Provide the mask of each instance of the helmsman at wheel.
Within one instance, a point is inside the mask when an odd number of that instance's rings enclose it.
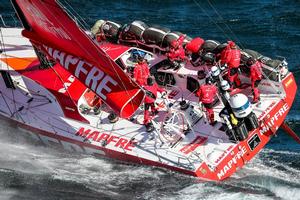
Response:
[[[147,80],[147,85],[145,86],[144,87],[146,94],[144,101],[144,120],[143,122],[146,127],[148,132],[152,131],[153,129],[153,125],[151,124],[151,120],[153,116],[157,114],[158,112],[157,108],[155,106],[155,101],[157,96],[157,92],[163,93],[165,90],[161,88],[155,83],[153,78],[151,77],[150,76]],[[151,113],[150,111],[151,108]]]

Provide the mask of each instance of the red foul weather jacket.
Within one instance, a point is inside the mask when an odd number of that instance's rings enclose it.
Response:
[[[258,80],[261,80],[262,78],[262,66],[260,62],[258,61],[257,61],[251,66],[250,71],[250,78],[252,82],[254,82]]]
[[[150,75],[150,73],[148,65],[146,62],[142,62],[144,63],[139,63],[135,66],[133,74],[134,74],[134,77],[137,83],[142,86],[146,85],[147,81],[147,79]]]
[[[239,49],[232,49],[229,47],[227,47],[222,51],[221,56],[221,64],[227,64],[229,68],[235,68],[239,67],[241,58],[241,54]]]
[[[213,103],[215,101],[217,94],[217,87],[214,85],[204,84],[206,85],[201,85],[199,89],[196,94],[199,98],[199,102],[200,101],[205,104]]]
[[[146,91],[146,95],[144,101],[146,103],[154,103],[156,99],[157,95],[157,92],[160,92],[161,93],[165,91],[165,90],[159,87],[158,86],[155,82],[152,86],[148,86],[148,85],[144,87]]]

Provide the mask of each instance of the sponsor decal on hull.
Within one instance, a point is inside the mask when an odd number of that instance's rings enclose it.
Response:
[[[261,143],[261,139],[259,138],[258,134],[254,134],[251,138],[251,139],[248,140],[248,145],[251,151],[252,151]]]
[[[219,172],[217,172],[217,176],[219,179],[220,181],[227,173],[228,172],[229,172],[232,167],[238,163],[247,152],[247,150],[245,146],[242,146],[238,148],[240,150],[236,153],[236,155],[233,150],[231,154],[235,154],[231,159],[227,162]]]
[[[262,122],[261,126],[255,132],[254,130],[252,137],[238,146],[238,148],[231,151],[226,157],[231,157],[225,164],[221,164],[221,170],[216,172],[217,178],[220,180],[228,176],[230,172],[236,171],[232,169],[242,165],[241,161],[245,162],[250,160],[266,143],[269,139],[269,137],[259,137],[259,135],[263,135],[269,132],[275,132],[280,124],[278,124],[280,120],[282,120],[284,116],[288,111],[290,107],[288,103],[284,103],[279,109],[276,106],[275,108],[271,105],[268,113],[272,112],[272,113],[276,112],[271,117],[269,113],[264,122],[262,118]],[[248,149],[246,146],[249,146],[249,151]]]
[[[292,82],[293,84],[293,78],[288,78],[290,79],[285,82],[285,86],[288,87]]]
[[[93,131],[90,129],[86,129],[82,127],[81,126],[75,135],[79,136],[85,139],[86,140],[91,140],[95,142],[101,142],[101,145],[104,146],[111,144],[114,144],[115,147],[123,149],[123,150],[132,151],[132,150],[135,146],[134,147],[135,142],[127,139],[125,138],[119,137],[113,134],[103,133],[98,132],[100,131]]]
[[[286,102],[273,116],[263,123],[259,131],[260,134],[262,135],[266,133],[270,130],[273,132],[274,132],[279,128],[278,126],[274,127],[277,123],[277,122],[284,114],[288,112],[290,107],[289,106]],[[275,131],[274,129],[275,127]]]

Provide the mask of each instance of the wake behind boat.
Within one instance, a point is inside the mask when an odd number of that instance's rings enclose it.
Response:
[[[60,146],[67,150],[114,158],[125,161],[162,167],[199,177],[206,180],[222,180],[230,176],[260,151],[280,127],[292,105],[297,87],[292,73],[288,71],[286,60],[273,60],[249,50],[242,50],[239,79],[243,84],[239,87],[228,91],[222,88],[222,80],[228,75],[228,67],[224,68],[216,62],[216,58],[211,62],[208,49],[198,66],[193,65],[192,60],[188,60],[182,65],[173,66],[168,52],[174,40],[180,39],[181,33],[172,33],[168,30],[144,25],[136,22],[125,26],[102,20],[92,31],[87,33],[78,27],[57,2],[48,0],[43,2],[35,1],[26,2],[12,1],[24,28],[1,28],[1,87],[0,110],[2,115],[17,122],[19,126],[32,131],[29,135],[48,144]],[[146,97],[151,97],[147,89],[148,83],[140,83],[133,73],[139,59],[146,61],[150,73],[164,92],[154,95],[156,112],[147,113]],[[258,86],[261,100],[250,105],[253,97],[247,62],[251,56],[262,63],[263,77]],[[212,107],[215,118],[212,122],[206,107],[200,103],[196,93],[207,81],[218,88],[217,97]],[[193,40],[186,37],[181,41],[185,47]],[[141,32],[132,32],[134,25],[141,27]],[[275,66],[269,63],[277,63]]]

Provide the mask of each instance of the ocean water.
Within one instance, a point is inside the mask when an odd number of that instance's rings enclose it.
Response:
[[[194,200],[203,199],[288,199],[295,200],[300,199],[300,145],[296,143],[283,132],[279,130],[266,147],[249,163],[230,178],[220,183],[200,181],[196,178],[162,169],[142,166],[125,165],[111,159],[98,159],[88,155],[73,154],[45,146],[27,138],[25,133],[12,123],[0,120],[0,200],[37,199],[49,200],[64,199],[176,199]],[[300,63],[298,59],[300,54],[300,1],[296,0],[251,0],[212,0],[208,1],[192,0],[187,1],[181,0],[139,0],[131,1],[115,0],[105,1],[95,0],[85,1],[73,0],[63,4],[69,4],[85,19],[87,26],[91,26],[96,19],[105,19],[125,23],[138,19],[150,24],[158,24],[187,34],[193,37],[198,35],[206,39],[213,39],[221,41],[234,40],[242,47],[256,50],[269,57],[284,56],[289,63],[290,70],[295,72],[296,81],[300,84]],[[293,129],[300,135],[300,98],[298,93],[293,106],[287,118]],[[6,19],[13,11],[9,1],[0,0],[0,13]]]

